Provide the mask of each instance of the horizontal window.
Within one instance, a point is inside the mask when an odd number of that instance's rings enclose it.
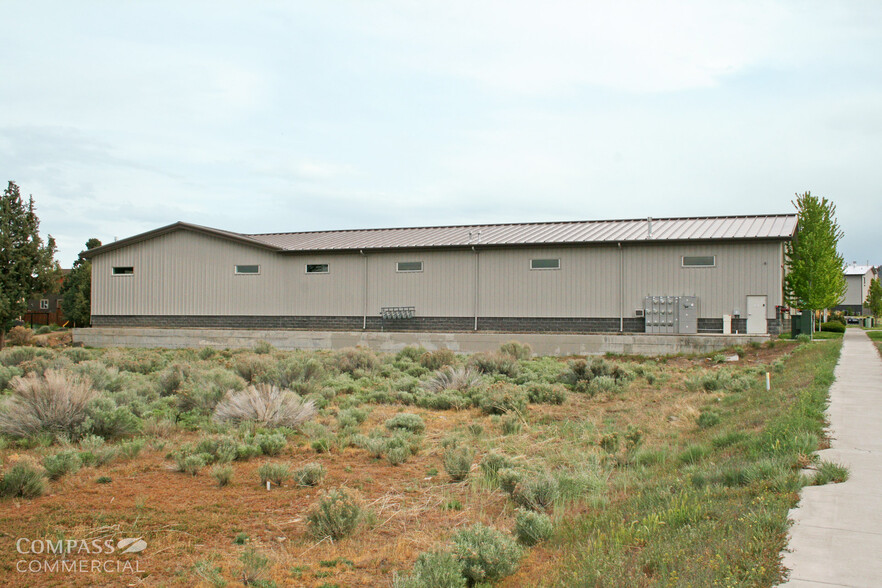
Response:
[[[397,262],[397,272],[419,272],[423,271],[423,261],[409,261],[407,262]]]
[[[235,265],[235,273],[240,274],[251,275],[260,273],[260,265]]]
[[[329,273],[329,264],[306,264],[306,274],[325,274]]]
[[[712,256],[682,256],[682,267],[715,267],[715,256],[711,255]]]
[[[116,266],[112,268],[112,275],[134,275],[134,268],[130,266],[122,267],[118,267]]]
[[[531,269],[535,270],[542,269],[560,269],[560,261],[559,257],[554,259],[531,259]]]

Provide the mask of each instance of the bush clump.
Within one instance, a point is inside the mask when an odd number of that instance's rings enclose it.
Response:
[[[499,351],[502,354],[508,355],[517,360],[529,360],[532,356],[532,349],[530,345],[525,343],[521,343],[517,341],[510,341],[500,346]]]
[[[220,487],[227,486],[232,480],[234,471],[232,466],[228,465],[217,465],[212,468],[211,473]]]
[[[431,371],[435,371],[447,366],[453,366],[456,362],[456,356],[454,352],[448,349],[440,349],[433,351],[424,353],[419,359],[419,363],[425,368]]]
[[[845,333],[846,326],[838,321],[830,321],[821,324],[821,331],[837,333]]]
[[[364,511],[358,502],[343,489],[329,491],[323,495],[315,506],[307,515],[307,521],[311,534],[317,539],[323,539],[329,537],[334,540],[339,540],[351,534],[357,527],[364,517]]]
[[[540,512],[548,509],[559,495],[559,483],[554,477],[547,473],[532,477],[527,479],[517,484],[511,494],[511,496],[515,503],[525,508]]]
[[[448,391],[467,392],[479,384],[481,380],[480,374],[470,367],[466,366],[457,367],[447,366],[436,372],[433,378],[429,379],[423,384],[423,388],[429,392],[438,393]]]
[[[255,422],[267,427],[284,427],[295,428],[312,419],[318,413],[312,400],[305,400],[292,391],[267,384],[250,385],[242,391],[229,391],[215,408],[213,417],[215,421],[236,423],[243,422]]]
[[[92,387],[89,381],[66,371],[47,369],[43,376],[31,373],[23,377],[16,377],[9,383],[14,393],[0,405],[0,432],[16,438],[28,437],[41,432],[47,432],[54,435],[64,434],[69,438],[78,437],[82,431],[82,426],[87,417],[87,406],[98,394]]]
[[[290,468],[287,464],[273,463],[267,462],[258,467],[258,474],[262,485],[265,487],[268,481],[278,486],[282,485],[286,480],[290,478],[292,474]]]
[[[461,530],[454,535],[453,540],[455,557],[462,563],[464,576],[472,583],[494,582],[515,572],[518,568],[523,551],[512,538],[491,527],[477,523],[471,527]]]
[[[563,404],[566,399],[566,389],[561,385],[550,384],[538,382],[532,382],[527,387],[527,395],[530,402],[538,404],[550,404],[559,405]]]
[[[316,486],[320,484],[326,475],[326,470],[323,465],[316,463],[309,463],[296,470],[293,475],[293,479],[298,486]]]
[[[553,524],[550,517],[544,513],[540,513],[529,510],[519,509],[516,515],[515,522],[515,535],[520,543],[530,546],[549,539],[553,531]]]
[[[10,329],[6,335],[6,339],[10,345],[23,346],[34,344],[34,331],[24,326],[16,326]]]
[[[360,347],[342,349],[335,354],[335,365],[341,372],[350,374],[357,377],[373,370],[379,364],[379,360],[371,350]]]
[[[422,433],[425,429],[425,423],[419,415],[410,413],[400,413],[385,421],[385,427],[391,431],[403,430],[413,433]]]
[[[467,581],[463,573],[463,564],[451,553],[447,551],[438,551],[434,552],[424,552],[419,555],[411,573],[406,575],[395,574],[393,578],[393,588],[463,588],[467,587]]]
[[[254,443],[259,447],[264,455],[271,456],[278,456],[288,443],[285,437],[282,433],[259,433],[254,438]]]
[[[2,480],[0,480],[0,496],[5,497],[11,497],[34,498],[40,496],[45,493],[46,486],[43,474],[27,462],[21,462],[14,465],[4,473]]]
[[[66,451],[44,457],[42,462],[48,478],[54,480],[68,474],[74,473],[80,469],[82,465],[82,461],[77,451]]]
[[[477,403],[485,414],[505,414],[509,412],[522,413],[526,408],[528,399],[526,393],[516,385],[505,382],[495,382],[479,393],[477,397]]]
[[[485,352],[472,355],[468,363],[472,367],[484,374],[498,374],[514,378],[520,373],[520,367],[518,361],[510,355],[501,353],[489,353]]]
[[[469,475],[474,458],[474,451],[470,448],[465,446],[449,447],[445,452],[443,460],[445,470],[454,481],[464,481]]]

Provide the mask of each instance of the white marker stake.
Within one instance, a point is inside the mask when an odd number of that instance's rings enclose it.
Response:
[[[766,390],[769,391],[770,391],[771,387],[770,378],[770,372],[766,372]]]
[[[267,491],[270,491],[270,481],[268,480],[267,479],[266,486]]]

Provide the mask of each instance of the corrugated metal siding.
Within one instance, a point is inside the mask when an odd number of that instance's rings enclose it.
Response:
[[[93,315],[259,315],[344,316],[377,315],[382,306],[414,306],[418,316],[473,316],[475,312],[475,253],[469,250],[385,252],[367,254],[367,304],[365,308],[365,258],[357,253],[283,255],[199,233],[177,231],[100,255],[93,260]],[[747,294],[768,295],[769,318],[774,318],[774,306],[781,304],[781,242],[749,242],[625,244],[621,254],[616,246],[544,247],[479,250],[480,270],[479,317],[617,317],[623,304],[625,317],[631,317],[647,295],[699,295],[699,317],[718,317],[738,309],[745,315]],[[716,255],[714,268],[682,268],[682,255]],[[560,270],[530,270],[531,258],[561,258]],[[424,270],[417,273],[397,273],[396,261],[424,261]],[[234,275],[235,264],[261,264],[261,275]],[[305,273],[305,263],[329,263],[329,275]],[[134,266],[134,276],[111,276],[112,266]],[[624,255],[624,296],[620,298],[620,255]]]
[[[625,290],[626,316],[634,316],[634,310],[642,307],[644,297],[648,295],[695,295],[699,297],[699,316],[705,318],[732,314],[737,308],[746,317],[746,295],[767,295],[767,318],[775,318],[775,306],[782,304],[781,283],[781,243],[771,242],[739,243],[665,245],[625,247]],[[711,268],[681,267],[683,255],[690,256],[716,255],[716,266]]]

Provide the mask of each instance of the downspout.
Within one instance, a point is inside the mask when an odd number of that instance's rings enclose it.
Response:
[[[617,243],[620,254],[620,329],[620,333],[624,332],[623,324],[624,318],[624,252],[621,241]]]
[[[368,259],[362,248],[359,252],[364,260],[364,277],[363,300],[363,330],[366,330],[367,304],[368,306]]]
[[[474,303],[474,330],[478,331],[478,320],[479,298],[479,253],[473,245],[471,248],[475,255],[475,280]]]

